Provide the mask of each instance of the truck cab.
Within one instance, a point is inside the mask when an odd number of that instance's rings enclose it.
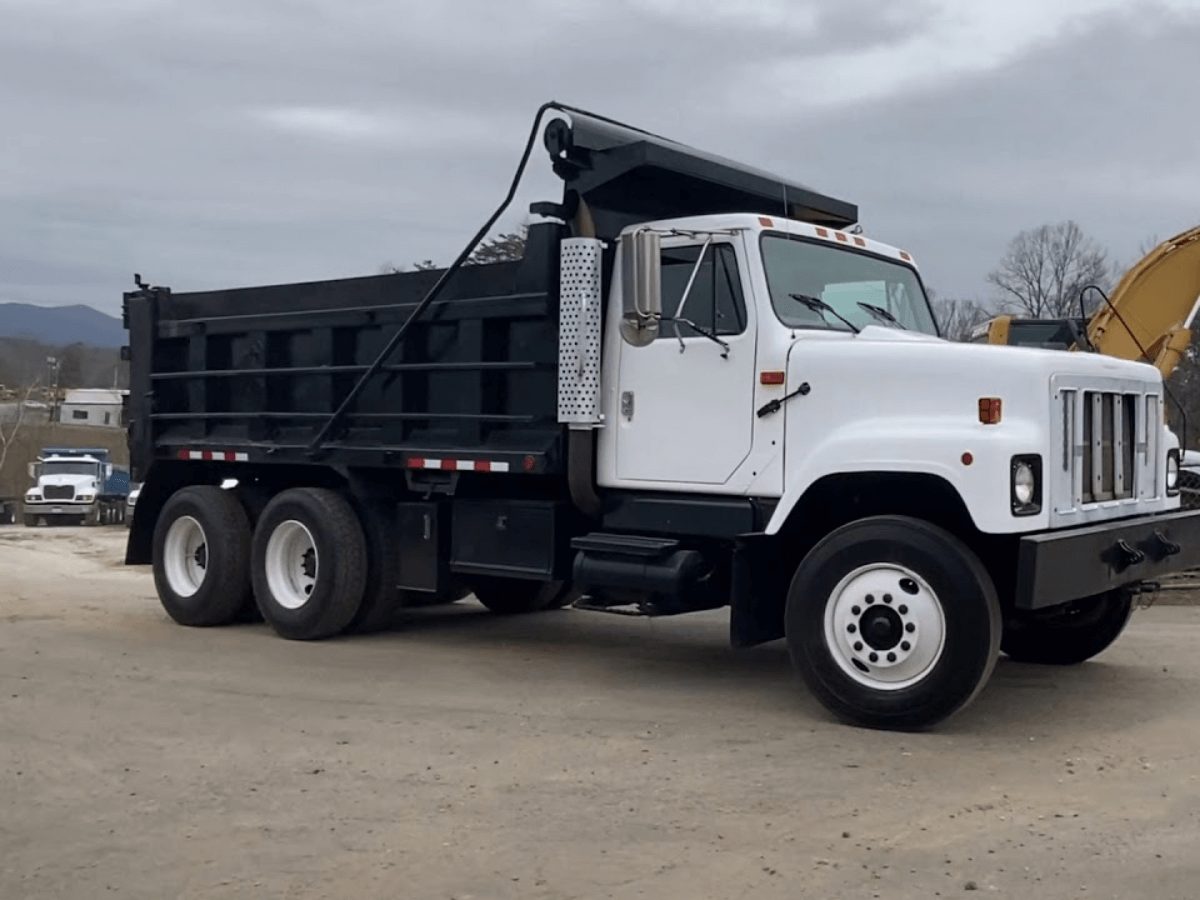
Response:
[[[777,217],[735,214],[634,225],[624,233],[619,253],[629,252],[635,239],[649,234],[658,246],[659,313],[639,313],[647,301],[621,293],[637,280],[615,280],[604,331],[603,399],[598,442],[600,484],[610,488],[779,498],[765,533],[778,532],[796,503],[824,478],[876,474],[934,479],[959,498],[974,527],[989,534],[1019,533],[1173,510],[1180,505],[1164,479],[1178,465],[1178,441],[1164,423],[1161,379],[1152,366],[1101,356],[942,341],[912,255],[864,236]],[[1032,496],[1021,502],[1011,479],[1019,470],[1033,476]],[[654,332],[630,341],[628,323],[641,317]]]
[[[470,593],[491,612],[509,615],[562,608],[658,617],[728,607],[730,642],[744,647],[784,637],[797,672],[830,711],[853,724],[893,728],[929,727],[972,701],[1000,656],[1063,666],[1101,653],[1125,628],[1137,597],[1161,574],[1200,563],[1200,515],[1179,511],[1179,443],[1165,425],[1162,380],[1154,366],[1104,356],[942,341],[912,255],[860,232],[857,206],[793,182],[561,104],[545,104],[542,141],[564,189],[560,200],[536,203],[522,260],[486,265],[463,265],[515,193],[539,132],[535,124],[506,200],[447,269],[334,281],[184,293],[142,282],[124,298],[130,341],[130,452],[140,490],[125,561],[152,565],[159,597],[170,617],[191,627],[229,624],[254,606],[279,635],[303,641],[390,626],[405,606],[455,601]]]

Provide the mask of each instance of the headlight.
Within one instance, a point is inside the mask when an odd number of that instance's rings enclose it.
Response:
[[[1179,493],[1180,456],[1178,449],[1172,449],[1168,451],[1166,470],[1166,488],[1168,495],[1174,496]]]
[[[42,495],[37,492],[31,491],[26,493],[26,499],[30,501],[40,502],[42,499]]]
[[[1014,470],[1013,481],[1013,496],[1019,505],[1025,506],[1031,503],[1034,497],[1035,483],[1033,469],[1026,463],[1018,463]]]
[[[79,494],[76,499],[81,502],[87,503],[88,502],[92,502],[95,498],[95,494]]]
[[[1041,457],[1036,455],[1013,456],[1010,469],[1011,475],[1010,496],[1013,515],[1024,516],[1040,513],[1042,503],[1041,490]]]

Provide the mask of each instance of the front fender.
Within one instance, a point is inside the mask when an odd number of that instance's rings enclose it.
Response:
[[[1009,533],[1035,531],[1049,526],[1047,503],[1037,515],[1017,517],[1011,514],[1010,469],[1013,455],[1041,453],[1043,437],[1032,423],[1015,420],[994,427],[965,422],[958,416],[926,419],[874,418],[847,423],[827,433],[812,447],[812,434],[803,434],[804,423],[798,423],[795,434],[790,421],[785,454],[785,491],[767,526],[766,534],[777,534],[808,490],[824,477],[860,473],[905,473],[931,475],[948,483],[959,496],[977,530],[987,533]]]

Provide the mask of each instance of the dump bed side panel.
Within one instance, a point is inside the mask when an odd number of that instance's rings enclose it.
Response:
[[[430,306],[351,409],[343,427],[314,457],[309,443],[437,278],[437,270],[330,281],[182,294],[148,291],[127,295],[127,316],[131,337],[131,443],[137,475],[155,458],[234,459],[261,462],[322,462],[335,465],[396,467],[494,465],[503,470],[557,473],[564,469],[562,430],[555,417],[558,310],[557,248],[560,227],[533,226],[523,261],[462,268],[440,299]]]

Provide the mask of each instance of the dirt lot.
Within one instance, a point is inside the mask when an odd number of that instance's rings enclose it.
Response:
[[[472,603],[415,613],[402,631],[305,645],[276,639],[261,625],[195,631],[172,625],[158,608],[148,571],[119,566],[123,529],[0,529],[0,897],[344,897],[487,898],[634,897],[925,898],[942,896],[1180,898],[1200,897],[1200,608],[1157,608],[1137,613],[1128,634],[1099,660],[1070,670],[1048,670],[1001,662],[990,687],[973,707],[933,734],[905,735],[861,731],[834,724],[793,681],[782,645],[731,651],[721,614],[646,621],[565,610],[520,620],[494,617]]]

